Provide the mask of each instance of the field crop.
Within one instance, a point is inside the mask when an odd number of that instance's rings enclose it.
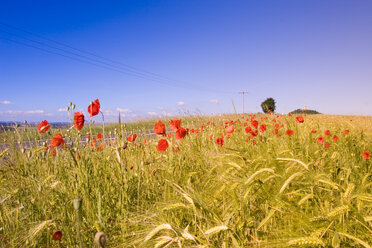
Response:
[[[54,138],[44,147],[35,147],[24,150],[11,149],[0,152],[0,247],[91,247],[95,244],[99,247],[99,241],[94,241],[95,234],[100,232],[107,238],[106,247],[372,247],[372,167],[369,152],[372,152],[372,117],[316,115],[300,116],[276,115],[251,115],[247,114],[188,118],[177,120],[147,121],[158,135],[146,136],[140,131],[131,130],[133,135],[125,137],[125,127],[121,124],[112,125],[112,131],[117,137],[113,140],[105,140],[85,126],[80,130],[51,130],[36,135]],[[77,136],[84,132],[92,137],[89,142],[83,143],[79,141],[66,145],[64,141],[69,136]],[[25,136],[21,133],[18,143]]]

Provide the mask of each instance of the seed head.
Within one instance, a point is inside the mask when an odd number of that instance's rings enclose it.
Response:
[[[94,241],[95,246],[100,247],[104,247],[106,245],[107,241],[106,235],[102,232],[98,232],[95,234]]]
[[[79,196],[77,196],[73,201],[74,208],[76,211],[80,211],[79,210],[81,206],[82,198]]]

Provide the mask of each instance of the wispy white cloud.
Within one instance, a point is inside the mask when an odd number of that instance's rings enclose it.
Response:
[[[10,115],[35,115],[39,114],[43,115],[48,114],[43,110],[10,110],[6,111],[0,112],[1,114]]]
[[[149,115],[154,116],[159,116],[159,114],[155,112],[148,112]]]
[[[105,116],[115,116],[119,115],[115,112],[109,109],[105,109],[107,110],[103,110],[102,112],[104,115]]]
[[[166,117],[168,116],[172,116],[172,114],[166,111],[162,111],[162,115]]]
[[[177,101],[177,106],[181,106],[185,105],[185,103],[181,101],[179,101],[178,103]]]
[[[3,100],[1,101],[0,102],[1,104],[8,105],[12,104],[13,103],[7,100]]]
[[[219,104],[219,101],[217,99],[213,99],[209,101],[214,104]]]
[[[59,107],[58,112],[66,112],[68,110],[65,108],[60,108]]]
[[[129,109],[123,109],[118,107],[115,109],[119,112],[124,113],[130,113],[133,111]]]

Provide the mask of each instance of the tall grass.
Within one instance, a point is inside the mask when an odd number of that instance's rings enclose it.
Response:
[[[102,150],[91,149],[88,145],[76,143],[65,149],[58,149],[57,156],[50,156],[43,149],[9,150],[0,154],[0,247],[92,247],[96,232],[104,232],[107,238],[107,247],[348,247],[372,247],[372,167],[370,159],[365,159],[360,155],[365,151],[372,151],[371,117],[307,116],[302,124],[295,123],[294,117],[266,115],[256,117],[260,124],[265,123],[268,129],[251,140],[245,131],[248,115],[231,115],[211,118],[185,118],[182,122],[183,127],[197,128],[205,124],[204,130],[187,135],[183,140],[168,139],[170,146],[165,153],[157,151],[156,145],[160,137],[141,136],[134,142],[124,146],[124,137],[108,142]],[[234,121],[235,130],[228,139],[225,132],[223,147],[213,142],[226,130],[220,126],[230,119]],[[332,135],[324,138],[331,145],[327,149],[315,140],[328,128]],[[279,130],[279,136],[272,134],[274,117],[285,126]],[[62,241],[54,241],[51,234],[56,230],[62,231]],[[75,210],[73,202],[76,197],[82,198],[79,210]],[[287,128],[296,131],[292,136],[284,135]],[[122,127],[112,125],[112,132],[118,132]],[[340,138],[335,142],[331,139],[334,134]],[[79,135],[74,131],[70,131],[68,135]],[[155,122],[150,121],[148,125],[151,129]],[[214,120],[215,126],[205,123]],[[315,129],[318,133],[311,133],[310,129]],[[342,133],[349,128],[350,134]],[[180,151],[173,152],[176,145]]]

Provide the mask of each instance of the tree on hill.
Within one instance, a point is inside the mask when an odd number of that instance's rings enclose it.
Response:
[[[261,103],[261,106],[264,113],[268,113],[270,111],[272,113],[274,113],[276,108],[275,104],[276,104],[274,99],[272,98],[267,98],[266,100]]]
[[[322,114],[320,113],[319,112],[315,110],[301,109],[297,109],[289,113],[292,114]]]

